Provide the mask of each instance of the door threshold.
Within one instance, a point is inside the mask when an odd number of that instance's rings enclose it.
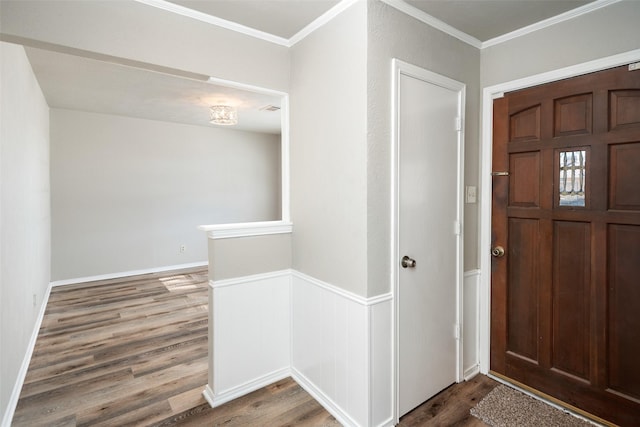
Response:
[[[494,371],[490,370],[487,375],[489,377],[507,386],[515,389],[533,398],[555,407],[557,409],[567,412],[576,417],[599,426],[617,427],[617,425],[556,398],[529,386]]]

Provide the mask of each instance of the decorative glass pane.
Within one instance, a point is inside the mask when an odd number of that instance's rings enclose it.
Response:
[[[576,206],[585,207],[586,173],[586,151],[564,151],[559,153],[559,206]]]

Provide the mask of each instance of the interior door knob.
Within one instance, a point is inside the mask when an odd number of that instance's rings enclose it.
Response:
[[[415,268],[416,266],[416,261],[408,256],[404,255],[401,261],[401,266],[404,268]]]
[[[497,246],[493,248],[491,252],[492,256],[496,257],[497,258],[503,257],[505,254],[505,249],[501,246]]]

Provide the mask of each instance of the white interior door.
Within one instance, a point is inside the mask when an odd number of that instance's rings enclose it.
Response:
[[[398,357],[398,417],[408,412],[457,380],[458,352],[456,325],[458,317],[457,291],[461,277],[460,189],[461,147],[460,120],[464,89],[452,89],[417,77],[399,73],[397,85],[398,130],[398,258],[406,256],[416,261],[413,268],[409,259],[405,268],[399,259],[397,291]]]

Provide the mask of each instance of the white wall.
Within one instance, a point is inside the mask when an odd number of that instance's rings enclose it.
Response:
[[[292,219],[295,225],[293,236],[293,268],[304,273],[360,295],[367,295],[367,151],[367,124],[366,2],[358,2],[291,49],[292,71],[290,100],[291,112],[291,199]]]
[[[60,280],[207,261],[207,238],[196,226],[206,224],[275,220],[280,218],[280,136],[201,126],[195,126],[59,109],[51,109],[52,280]],[[186,244],[187,251],[180,254],[179,247]]]
[[[0,124],[0,331],[0,414],[5,414],[13,388],[19,373],[50,278],[49,135],[49,113],[47,105],[22,47],[0,42],[0,91],[1,95]]]

